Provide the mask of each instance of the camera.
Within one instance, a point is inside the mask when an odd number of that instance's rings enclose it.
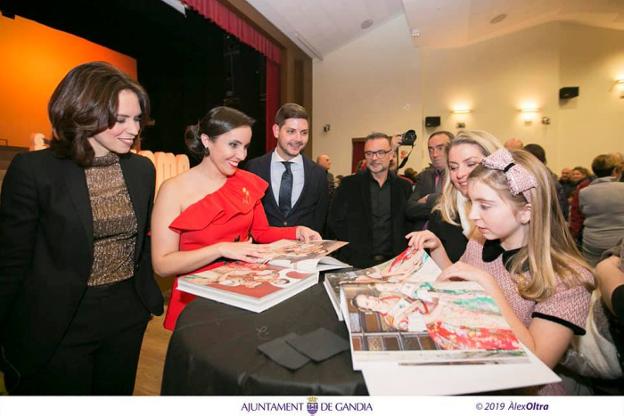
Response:
[[[411,153],[414,147],[415,142],[417,138],[417,134],[413,129],[409,129],[404,133],[400,135],[401,141],[400,139],[399,145],[406,146],[412,146],[409,152],[400,162],[397,170],[403,168],[406,164]]]
[[[415,131],[416,130],[410,129],[401,135],[401,138],[400,145],[409,146],[414,146],[414,144],[417,138],[417,135]]]

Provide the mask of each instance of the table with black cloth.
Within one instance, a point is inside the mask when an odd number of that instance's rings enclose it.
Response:
[[[257,350],[257,346],[292,332],[302,335],[322,327],[348,340],[348,333],[344,322],[339,321],[322,284],[320,283],[261,313],[255,313],[199,297],[188,305],[180,316],[170,342],[165,363],[161,395],[363,395],[368,394],[361,372],[353,372],[350,351],[345,351],[319,363],[311,361],[296,371],[289,370],[279,365]]]

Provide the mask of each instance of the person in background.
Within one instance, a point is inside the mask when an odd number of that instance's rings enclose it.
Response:
[[[405,176],[411,180],[413,182],[415,182],[417,174],[417,171],[410,167],[407,167],[404,172],[404,176]]]
[[[580,248],[582,241],[582,235],[584,218],[579,206],[579,194],[580,190],[589,185],[593,179],[590,171],[585,168],[577,165],[572,171],[571,178],[576,185],[574,192],[572,194],[570,203],[569,226],[572,235]]]
[[[152,216],[152,255],[154,270],[161,276],[181,275],[200,272],[224,265],[224,259],[238,260],[251,263],[264,261],[265,255],[256,243],[268,243],[281,239],[294,239],[305,241],[321,239],[318,233],[305,226],[287,227],[269,227],[261,201],[269,185],[265,181],[253,174],[238,168],[239,164],[245,159],[252,134],[251,126],[254,120],[237,110],[224,106],[213,108],[195,125],[188,126],[185,133],[185,142],[190,152],[202,162],[185,172],[166,181],[161,185]],[[194,296],[178,290],[176,278],[164,324],[165,328],[174,330],[179,315]]]
[[[596,156],[592,163],[592,169],[597,177],[590,185],[580,190],[579,195],[579,207],[584,218],[582,238],[582,251],[586,260],[593,266],[599,261],[603,251],[613,247],[624,233],[624,183],[616,181],[613,175],[618,162],[614,155],[605,154]]]
[[[366,159],[362,159],[357,162],[355,172],[352,173],[355,173],[365,171],[367,167],[367,164]]]
[[[468,190],[468,178],[471,172],[480,164],[481,160],[502,147],[497,138],[485,131],[462,131],[451,141],[447,148],[447,162],[448,166],[442,193],[433,209],[427,228],[440,239],[450,260],[455,263],[463,254],[474,228],[474,224],[468,218],[469,207]]]
[[[428,139],[428,149],[431,165],[427,168],[419,173],[416,178],[413,192],[409,199],[406,209],[406,216],[414,225],[414,229],[419,230],[424,229],[438,194],[442,191],[442,186],[445,180],[446,158],[446,148],[450,142],[454,137],[452,133],[445,131],[438,131],[431,134]]]
[[[543,164],[528,152],[500,149],[486,158],[471,172],[468,182],[468,194],[472,204],[469,216],[479,232],[469,242],[465,252],[459,262],[452,265],[439,239],[429,231],[415,232],[407,235],[413,248],[430,250],[431,256],[443,270],[437,280],[444,281],[460,279],[476,282],[495,300],[506,320],[521,343],[527,347],[547,366],[554,368],[564,356],[571,344],[574,335],[584,335],[594,283],[592,273],[578,251],[564,221],[549,173]],[[542,386],[538,394],[566,394],[564,386],[559,383]]]
[[[367,160],[367,170],[353,175],[344,177],[334,196],[328,218],[328,225],[338,240],[350,242],[338,254],[340,259],[358,268],[364,268],[381,263],[401,253],[406,248],[406,242],[403,237],[410,228],[405,219],[404,210],[411,191],[410,184],[389,170],[392,153],[390,137],[382,133],[372,133],[365,139],[364,154]]]
[[[617,351],[621,369],[624,370],[624,238],[618,244],[603,253],[602,260],[596,266],[595,273],[604,306],[606,306],[605,314],[607,318],[610,334]]]
[[[564,194],[569,201],[572,193],[577,185],[571,180],[572,169],[568,167],[561,169],[561,173],[559,178],[559,182],[563,188]]]
[[[48,109],[53,135],[49,149],[18,154],[13,160],[5,177],[0,205],[0,341],[2,353],[0,362],[8,391],[13,395],[129,395],[133,393],[136,372],[143,336],[151,314],[160,315],[163,310],[163,298],[153,276],[150,254],[149,221],[155,186],[155,169],[149,160],[130,152],[144,126],[149,123],[150,104],[147,94],[138,83],[108,63],[94,62],[76,66],[60,82],[50,98]]]
[[[270,191],[264,195],[262,201],[270,226],[289,226],[304,225],[318,232],[322,232],[325,226],[328,208],[329,200],[326,170],[316,164],[306,156],[301,153],[307,144],[309,135],[309,116],[304,107],[294,103],[288,103],[281,106],[276,113],[272,131],[277,141],[277,146],[273,151],[251,160],[245,165],[245,169],[263,179],[270,184]]]
[[[507,140],[506,140],[504,144],[504,147],[509,150],[519,150],[523,148],[524,146],[523,141],[517,138],[511,138]]]
[[[336,187],[340,186],[341,183],[344,177],[344,175],[338,175],[335,177],[336,183]]]
[[[335,182],[333,174],[329,171],[331,167],[331,161],[330,157],[326,154],[321,154],[316,158],[316,163],[320,166],[326,171],[328,186],[328,193],[330,201],[335,191]]]
[[[547,166],[545,151],[541,145],[531,143],[524,146],[523,150],[527,151],[532,154],[545,165],[547,169],[550,173],[557,193],[557,198],[559,202],[564,218],[568,219],[569,209],[569,203],[562,185],[558,181],[556,176]]]

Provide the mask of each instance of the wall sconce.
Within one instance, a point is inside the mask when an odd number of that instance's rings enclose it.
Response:
[[[471,109],[465,108],[457,108],[452,110],[452,114],[458,115],[461,114],[467,114],[471,113]]]
[[[523,120],[525,123],[529,123],[533,122],[536,118],[539,110],[534,108],[532,109],[521,109],[521,116]]]
[[[471,113],[471,109],[464,105],[458,105],[451,110],[451,112],[456,120],[457,121],[456,126],[457,129],[465,129],[466,127],[466,115],[470,113]]]
[[[616,80],[615,86],[619,93],[619,97],[622,98],[624,98],[624,78],[623,78]]]

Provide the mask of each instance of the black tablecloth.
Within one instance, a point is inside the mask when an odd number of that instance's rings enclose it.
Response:
[[[310,362],[294,372],[280,366],[257,350],[258,345],[292,332],[302,335],[323,326],[348,341],[348,334],[345,324],[339,321],[321,283],[263,312],[258,314],[201,298],[190,303],[180,316],[170,342],[165,364],[162,388],[162,395],[357,395],[368,394],[361,372],[352,371],[350,351],[343,352],[320,363]]]

